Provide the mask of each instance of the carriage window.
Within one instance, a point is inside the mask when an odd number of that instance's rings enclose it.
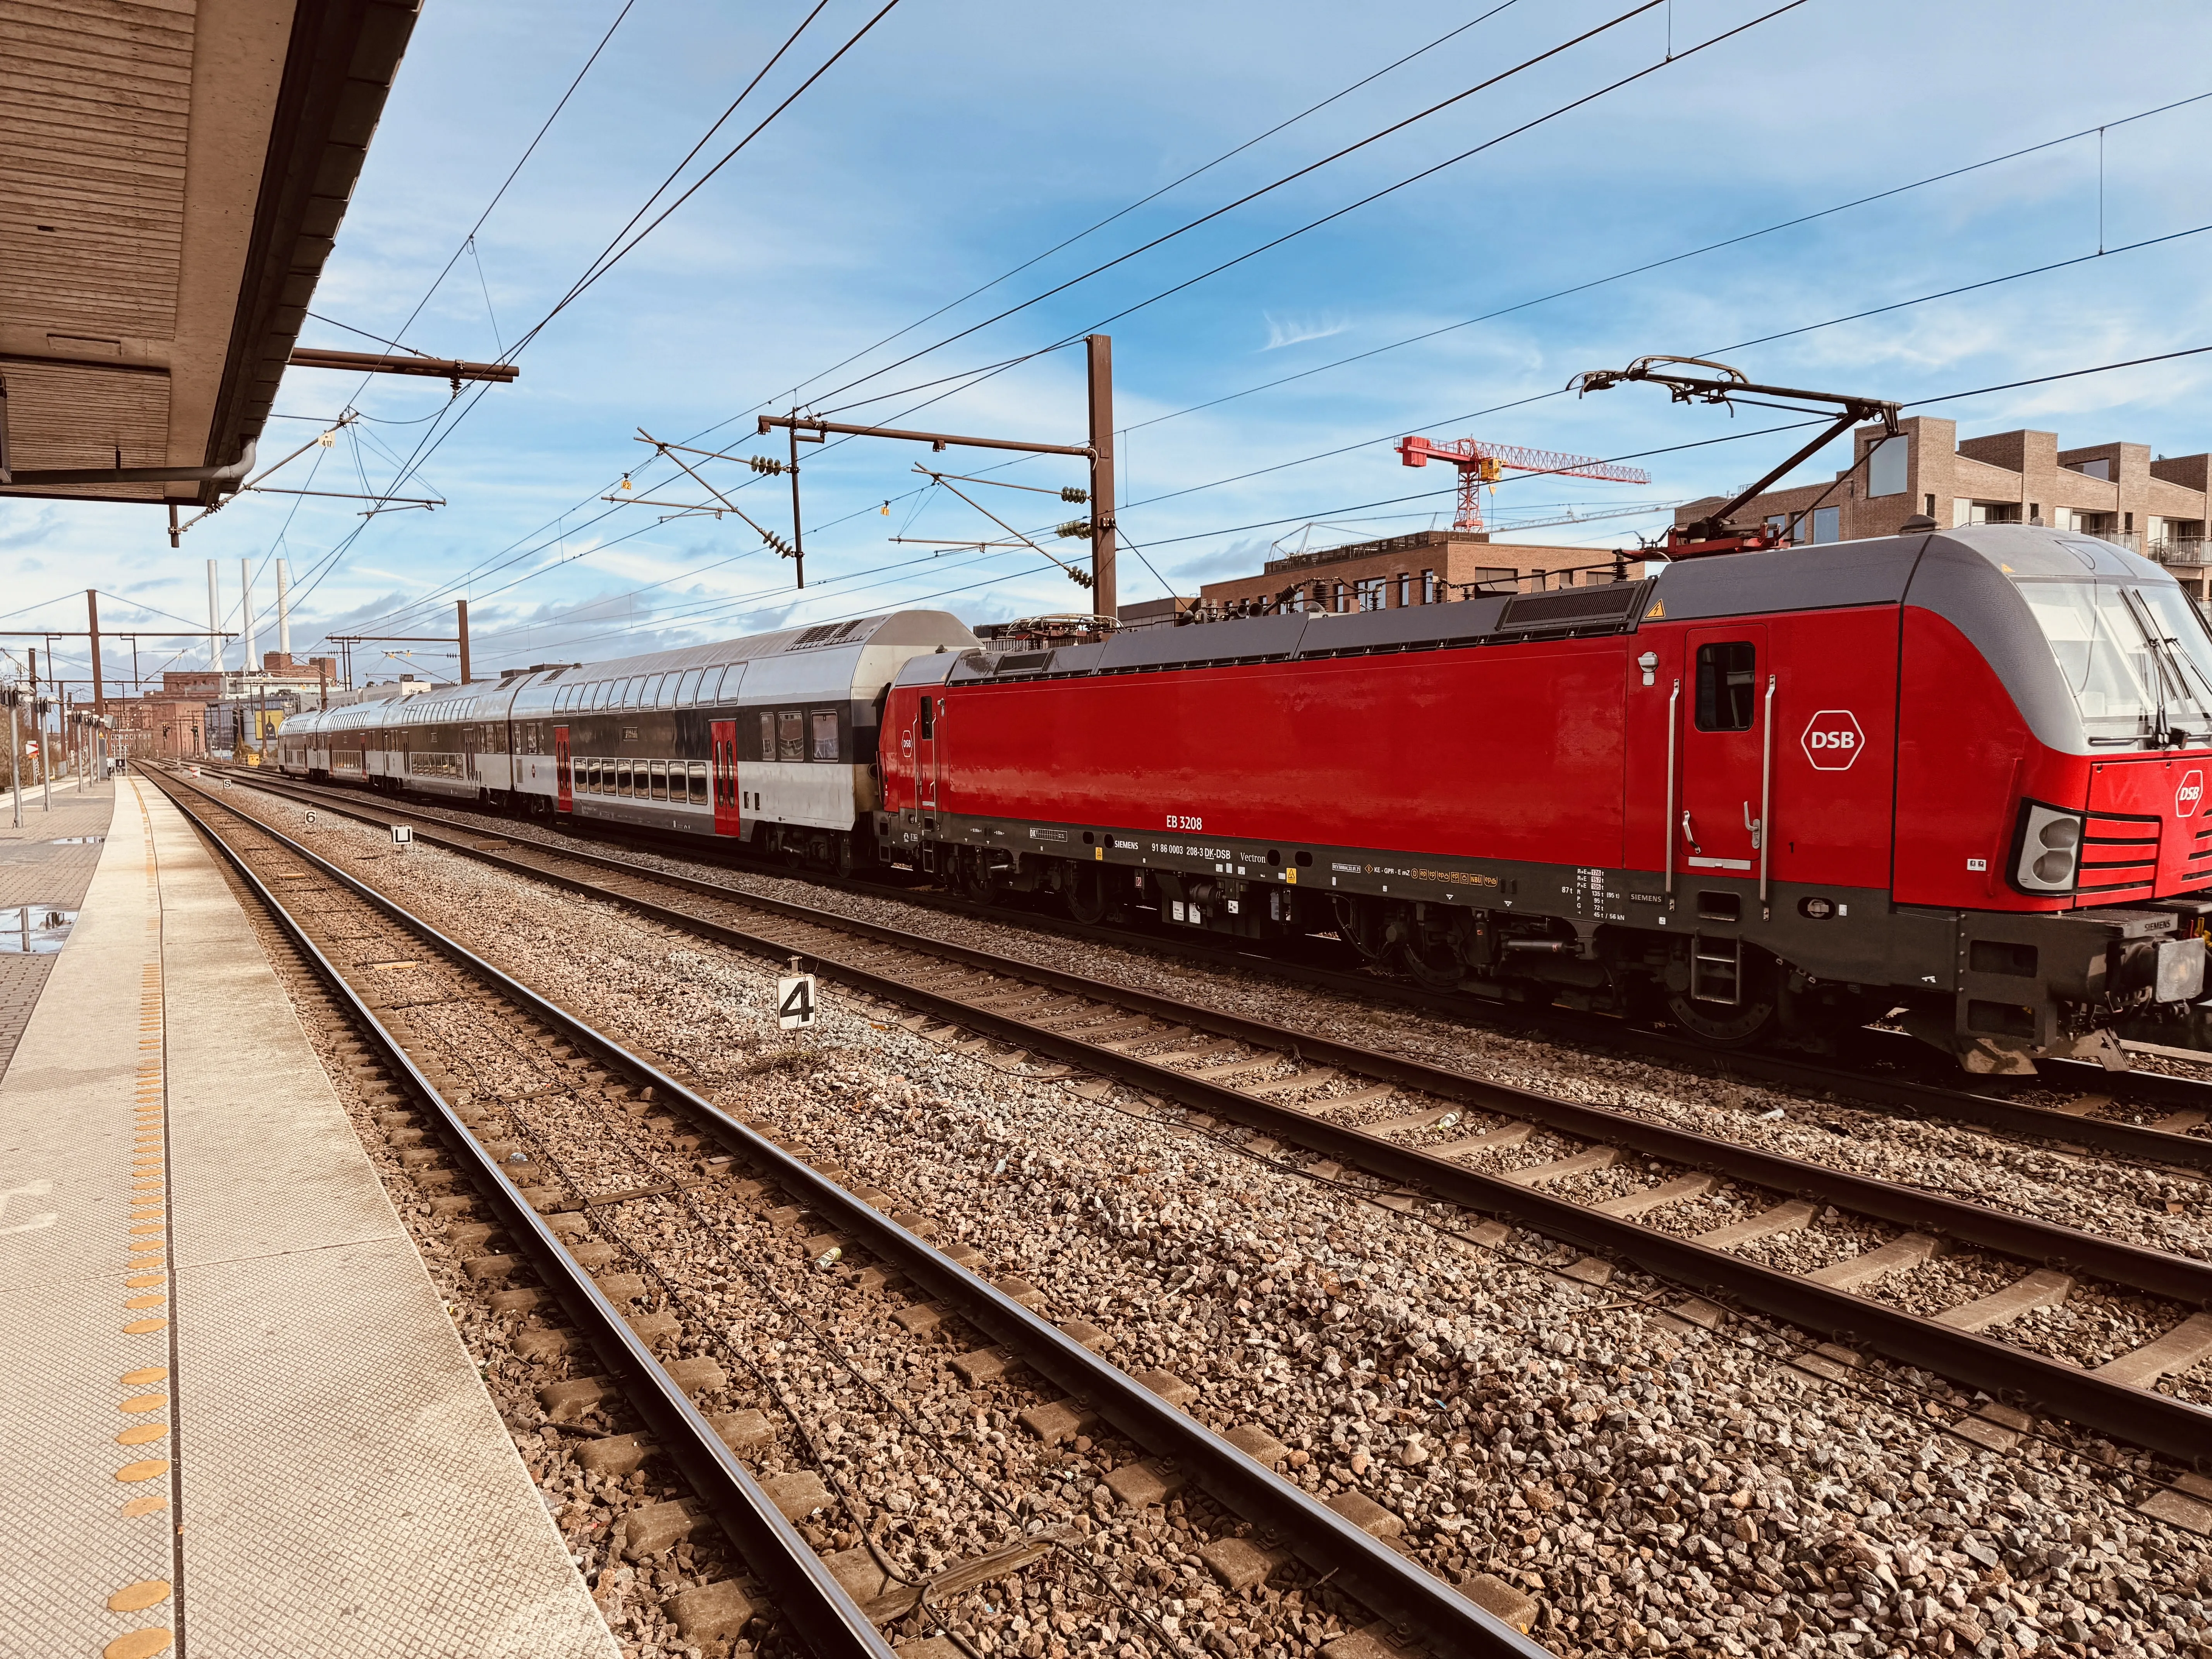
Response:
[[[775,759],[774,716],[771,712],[764,710],[758,714],[758,729],[759,744],[757,759],[764,761]]]
[[[690,785],[690,801],[695,805],[709,805],[708,763],[704,762],[695,761],[688,763]]]
[[[668,798],[667,764],[662,761],[656,760],[650,763],[652,799],[665,801]]]
[[[616,762],[617,793],[623,798],[633,795],[634,775],[632,763],[627,758]]]
[[[776,760],[782,762],[802,762],[807,758],[803,712],[797,710],[779,710],[776,714]]]
[[[1698,730],[1708,732],[1749,731],[1754,723],[1756,651],[1751,641],[1701,644],[1696,656],[1695,721]]]
[[[919,700],[919,707],[917,735],[923,739],[933,738],[934,728],[934,703],[932,698],[925,696]]]
[[[811,758],[816,761],[836,762],[839,757],[837,714],[834,709],[817,709],[811,712]]]
[[[690,706],[696,702],[702,678],[706,671],[696,669],[684,672],[675,700],[678,707]]]
[[[611,693],[612,683],[602,681],[593,687],[591,705],[594,709],[605,707]]]
[[[740,669],[736,665],[709,671],[702,689],[702,700],[711,702],[720,702],[734,691]]]

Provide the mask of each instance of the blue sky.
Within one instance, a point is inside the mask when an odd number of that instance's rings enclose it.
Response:
[[[1558,396],[1571,374],[1655,351],[1723,356],[1758,379],[1911,400],[2212,342],[2206,234],[2095,258],[2108,250],[2212,224],[2212,101],[2127,119],[2212,88],[2163,69],[2212,60],[2212,13],[2176,4],[1951,6],[1812,0],[1704,51],[1692,49],[1773,9],[1755,0],[1665,2],[1133,258],[901,367],[901,359],[1620,15],[1626,0],[1410,9],[1301,3],[1048,7],[900,2],[845,58],[530,343],[516,384],[465,396],[458,424],[442,383],[290,373],[261,453],[273,460],[350,406],[363,417],[269,483],[383,492],[426,435],[435,447],[398,494],[447,504],[362,519],[360,502],[247,495],[168,548],[158,509],[0,501],[0,561],[15,626],[82,626],[83,586],[99,586],[108,629],[202,617],[210,556],[235,627],[239,559],[254,562],[257,613],[273,610],[272,558],[291,562],[298,653],[326,632],[449,633],[453,597],[471,599],[477,667],[605,657],[918,603],[976,620],[1085,608],[1085,595],[1030,550],[944,550],[890,537],[1003,538],[988,520],[909,471],[916,461],[1053,489],[1082,481],[1078,464],[857,441],[805,456],[809,588],[742,523],[602,502],[629,470],[638,495],[690,502],[705,493],[634,440],[636,429],[775,455],[750,415],[800,401],[844,417],[1079,443],[1085,422],[1080,349],[1045,353],[982,380],[904,389],[1040,349],[1465,150],[1479,153],[1112,322],[1122,469],[1123,601],[1256,569],[1270,543],[1316,520],[1365,536],[1449,523],[1450,474],[1403,470],[1389,446],[1412,431],[1615,457],[1765,424],[1672,405],[1649,387]],[[638,0],[472,244],[429,290],[620,5],[430,3],[425,9],[313,308],[338,325],[389,336],[431,354],[493,357],[543,317],[807,13],[787,0],[736,10]],[[1925,406],[1972,433],[2035,424],[2075,445],[2121,437],[2172,455],[2212,448],[2211,356]],[[1683,500],[1749,481],[1793,443],[1778,435],[1651,456],[1650,487],[1528,479],[1497,491],[1498,520]],[[882,0],[831,0],[678,181],[680,191],[875,14]],[[1423,46],[1430,49],[921,326],[876,343]],[[788,487],[720,464],[708,474],[768,529],[789,534]],[[1527,537],[1609,549],[1667,522],[1657,510]],[[1608,283],[1600,279],[1966,167],[1960,175]],[[1044,496],[969,489],[1023,531],[1079,514]],[[1994,285],[1755,344],[1744,343],[1996,277]],[[376,349],[322,321],[306,343]],[[1990,167],[1974,164],[2101,125],[2105,130]],[[410,659],[444,678],[453,663],[432,646]]]

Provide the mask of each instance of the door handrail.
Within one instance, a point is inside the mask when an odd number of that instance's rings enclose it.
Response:
[[[1762,908],[1762,920],[1771,920],[1770,893],[1771,851],[1774,838],[1771,815],[1771,790],[1773,742],[1773,708],[1778,677],[1771,672],[1763,708],[1761,810],[1756,844],[1759,860],[1759,899]]]
[[[1666,805],[1662,822],[1666,845],[1664,892],[1671,909],[1674,890],[1675,832],[1674,813],[1679,724],[1679,707],[1682,679],[1674,678],[1668,707],[1668,743],[1665,787]]]

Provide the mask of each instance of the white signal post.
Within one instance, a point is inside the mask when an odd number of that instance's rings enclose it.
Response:
[[[816,976],[799,972],[800,958],[795,956],[790,961],[791,973],[779,979],[777,985],[777,1008],[779,1029],[785,1030],[808,1029],[814,1024],[817,1005]]]

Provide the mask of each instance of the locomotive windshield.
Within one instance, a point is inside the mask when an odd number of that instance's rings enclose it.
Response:
[[[2101,744],[2169,740],[2179,730],[2202,739],[2212,727],[2212,635],[2178,588],[2068,580],[2022,580],[2017,583],[2076,702],[2092,742]]]

